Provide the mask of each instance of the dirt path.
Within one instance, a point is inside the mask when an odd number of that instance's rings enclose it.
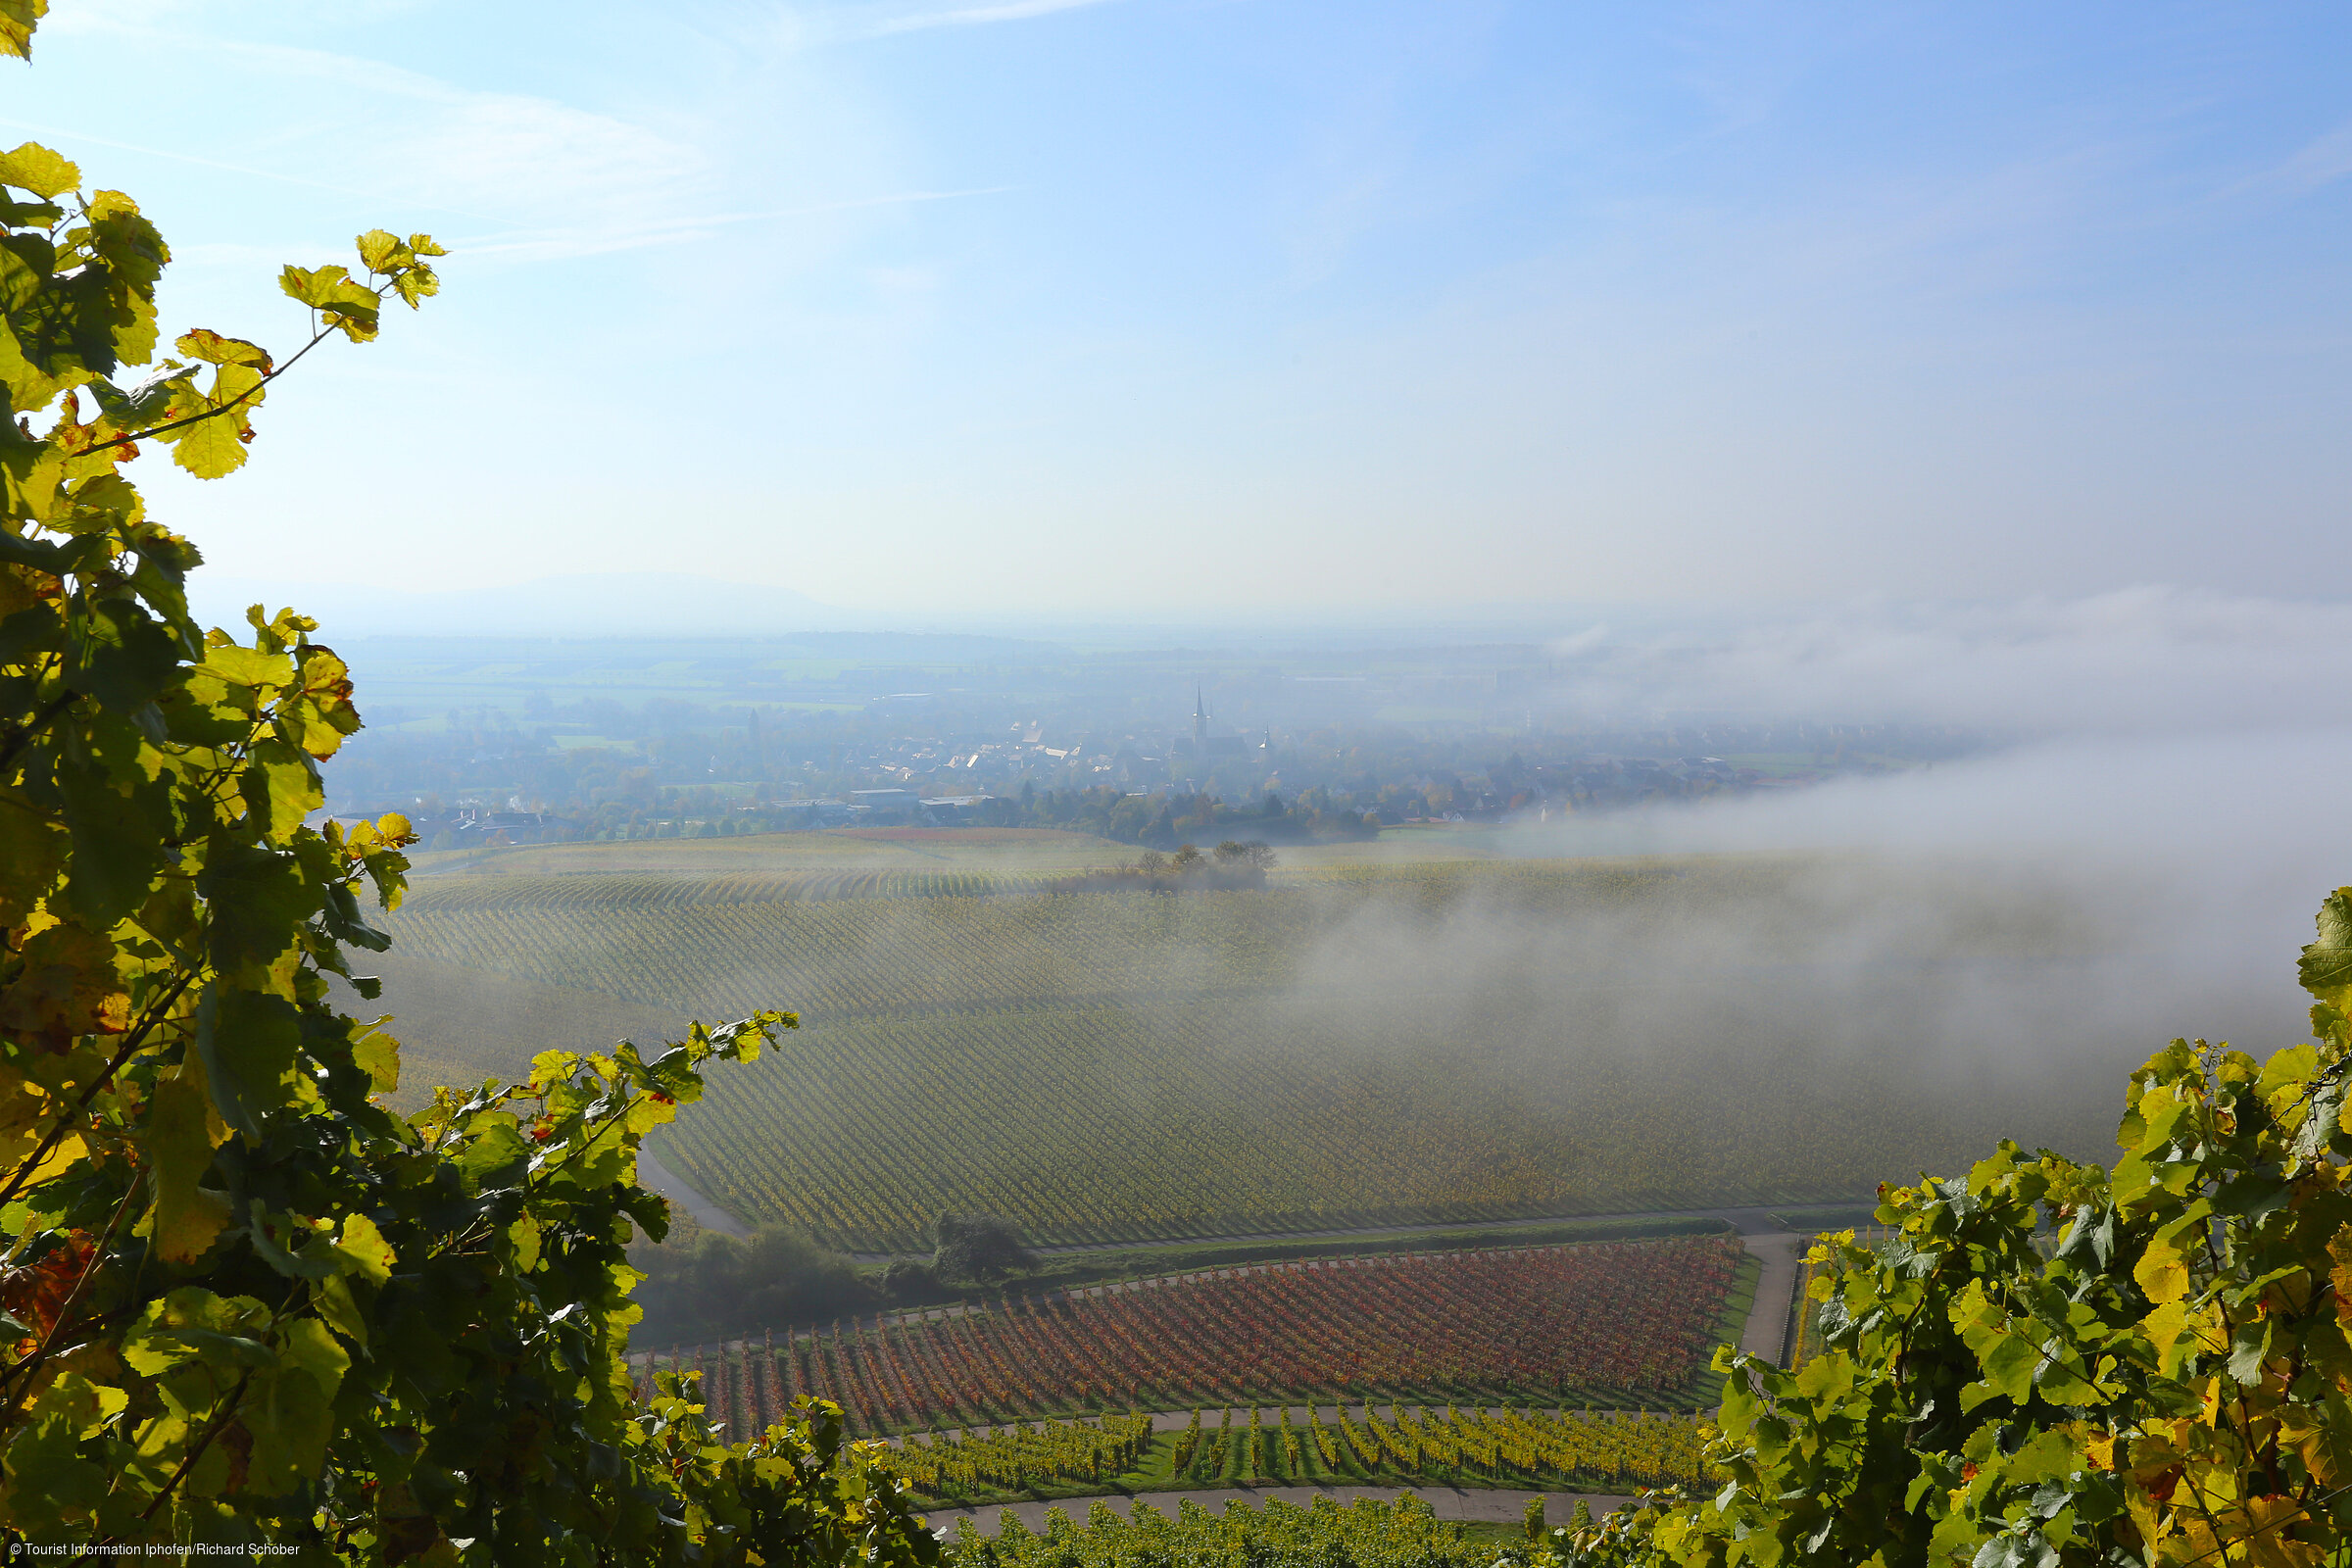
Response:
[[[1048,1511],[1057,1506],[1081,1522],[1092,1507],[1101,1502],[1125,1518],[1140,1501],[1172,1516],[1181,1500],[1188,1499],[1218,1512],[1235,1500],[1258,1506],[1273,1497],[1304,1507],[1316,1496],[1327,1496],[1343,1503],[1362,1497],[1390,1501],[1410,1494],[1429,1503],[1441,1520],[1519,1523],[1530,1498],[1544,1497],[1548,1522],[1566,1524],[1581,1499],[1596,1517],[1631,1500],[1623,1495],[1507,1490],[1471,1490],[1440,1487],[1393,1488],[1342,1485],[1326,1487],[1290,1486],[1153,1493],[1016,1503],[973,1509],[928,1510],[924,1516],[933,1529],[952,1534],[962,1519],[971,1518],[984,1534],[996,1534],[1004,1512],[1010,1512],[1032,1531],[1042,1531]]]

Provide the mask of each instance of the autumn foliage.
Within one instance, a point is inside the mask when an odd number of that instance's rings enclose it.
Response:
[[[1866,1249],[1847,1234],[1818,1251],[1813,1295],[1824,1348],[1791,1374],[1750,1355],[1725,1355],[1731,1377],[1714,1457],[1733,1480],[1702,1499],[1661,1495],[1597,1529],[1554,1533],[1550,1552],[1570,1564],[1973,1564],[1977,1568],[2227,1564],[2304,1568],[2339,1561],[2352,1541],[2352,1131],[2346,1115],[2352,1059],[2352,887],[2328,899],[2301,962],[2315,1039],[2260,1060],[2225,1046],[2176,1040],[2131,1077],[2112,1170],[2005,1145],[1964,1176],[1885,1191],[1878,1217],[1893,1234]]]
[[[198,625],[183,595],[198,551],[150,515],[124,470],[158,448],[198,477],[223,476],[245,462],[255,407],[283,368],[331,337],[368,341],[387,300],[416,305],[437,287],[428,236],[361,235],[357,268],[286,269],[282,288],[310,314],[309,341],[282,364],[256,344],[198,329],[135,385],[117,377],[157,358],[155,285],[171,252],[127,196],[81,189],[77,169],[30,143],[0,160],[0,1541],[102,1553],[285,1546],[311,1562],[927,1562],[937,1552],[906,1511],[903,1487],[815,1404],[747,1445],[716,1441],[689,1380],[639,1394],[625,1368],[631,1238],[663,1232],[666,1209],[635,1180],[639,1140],[701,1094],[703,1063],[750,1056],[791,1018],[772,1011],[653,1051],[541,1052],[525,1084],[442,1093],[413,1117],[387,1109],[401,1055],[383,1029],[336,1010],[329,976],[372,997],[364,959],[387,941],[371,920],[403,895],[407,823],[320,821],[320,764],[361,723],[347,668],[304,616],[256,609],[235,635]],[[0,5],[0,52],[24,54],[40,1]]]

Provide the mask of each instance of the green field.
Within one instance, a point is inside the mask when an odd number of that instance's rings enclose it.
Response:
[[[789,1222],[854,1250],[919,1250],[941,1211],[1000,1211],[1040,1241],[1107,1241],[1854,1198],[1882,1179],[1972,1159],[2001,1133],[2065,1147],[2105,1132],[2105,1098],[2038,1073],[1926,1074],[1919,1052],[1875,1049],[1916,1028],[1921,997],[1953,967],[2019,965],[2096,946],[2097,932],[2070,910],[1954,883],[1892,964],[1822,977],[1819,932],[1853,931],[1920,892],[1850,867],[1825,885],[1819,862],[1348,860],[1285,866],[1270,889],[1179,895],[1040,893],[1043,880],[1110,848],[1075,835],[829,835],[509,851],[493,869],[422,877],[392,926],[385,1004],[410,1050],[409,1096],[434,1080],[514,1075],[549,1045],[589,1046],[772,1005],[799,1009],[807,1026],[760,1063],[718,1071],[708,1098],[660,1138],[664,1162],[748,1222]]]

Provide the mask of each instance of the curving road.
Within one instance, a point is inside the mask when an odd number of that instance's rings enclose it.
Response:
[[[740,1240],[750,1238],[751,1230],[732,1214],[702,1196],[696,1189],[663,1166],[651,1151],[641,1146],[637,1156],[640,1185],[682,1206],[704,1227]]]
[[[1452,1221],[1260,1233],[1238,1233],[1135,1241],[1036,1245],[1030,1250],[1041,1255],[1065,1255],[1166,1248],[1405,1236],[1469,1229],[1499,1231],[1571,1223],[1614,1223],[1694,1218],[1718,1219],[1731,1224],[1744,1238],[1779,1234],[1766,1206],[1718,1206],[1683,1209],[1593,1213],[1570,1213],[1490,1221]],[[661,1163],[649,1150],[640,1150],[641,1184],[682,1205],[703,1226],[739,1239],[750,1236],[750,1228]],[[906,1253],[855,1252],[848,1255],[860,1264],[887,1263]],[[1788,1204],[1792,1208],[1828,1205]]]

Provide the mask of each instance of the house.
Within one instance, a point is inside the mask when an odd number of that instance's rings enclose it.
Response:
[[[916,791],[902,787],[887,788],[854,790],[849,793],[852,805],[875,813],[890,812],[919,812],[924,805]]]

